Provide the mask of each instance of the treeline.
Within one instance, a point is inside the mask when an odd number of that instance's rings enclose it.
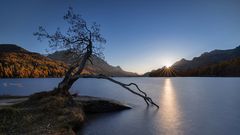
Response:
[[[7,52],[9,53],[1,53],[0,56],[0,77],[3,78],[29,78],[48,77],[60,77],[64,76],[65,73],[67,68],[66,64],[59,62],[54,61],[39,54],[35,53],[11,53]]]
[[[162,77],[175,76],[192,77],[190,76],[203,77],[239,77],[240,75],[240,58],[236,58],[231,60],[221,62],[216,64],[207,65],[196,68],[186,70],[182,71],[180,70],[176,70],[172,68],[163,68],[150,72],[149,75],[151,77]]]
[[[214,76],[219,77],[217,76],[228,77],[228,76],[235,77],[240,76],[240,58],[237,58],[232,60],[226,61],[220,62],[220,63],[207,66],[202,67],[189,70],[185,71],[178,71],[177,74],[179,76]]]

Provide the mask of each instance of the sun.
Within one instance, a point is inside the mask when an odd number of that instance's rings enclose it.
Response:
[[[162,57],[160,60],[161,65],[165,67],[166,68],[170,68],[172,66],[174,59],[169,57]]]
[[[176,73],[174,69],[172,67],[171,69],[171,64],[167,65],[167,63],[165,67],[164,65],[164,67],[159,70],[161,71],[158,71],[159,75],[165,77],[171,77],[176,76]]]
[[[167,68],[171,67],[171,64],[170,63],[166,63],[165,65]]]

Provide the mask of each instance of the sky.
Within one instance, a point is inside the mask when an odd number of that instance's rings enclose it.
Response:
[[[234,48],[240,44],[240,0],[20,0],[1,0],[0,9],[0,43],[11,43],[16,44],[28,50],[44,54],[46,54],[46,49],[49,49],[47,41],[40,42],[33,36],[33,32],[37,31],[38,26],[44,26],[48,31],[53,32],[58,27],[65,28],[66,24],[63,20],[63,16],[66,12],[69,6],[73,7],[75,12],[81,14],[88,23],[96,22],[101,25],[101,32],[107,41],[104,51],[105,59],[108,63],[115,66],[119,65],[125,70],[139,73],[141,74],[167,65],[168,66],[183,58],[190,59],[204,52],[208,52],[215,49],[227,49]]]

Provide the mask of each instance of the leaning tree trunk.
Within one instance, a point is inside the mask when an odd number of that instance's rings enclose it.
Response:
[[[57,88],[55,88],[55,90],[53,92],[58,95],[69,96],[70,96],[69,89],[72,87],[73,83],[79,79],[79,75],[81,74],[87,62],[87,60],[89,60],[92,54],[92,42],[93,41],[89,40],[89,43],[87,47],[87,51],[84,55],[80,63],[81,64],[77,63],[70,68],[67,72],[63,80],[59,83]]]

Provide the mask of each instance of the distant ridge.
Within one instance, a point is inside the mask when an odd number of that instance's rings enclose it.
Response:
[[[173,68],[176,70],[187,70],[197,68],[203,66],[205,66],[211,64],[216,64],[220,62],[225,61],[232,60],[232,59],[240,57],[240,46],[237,47],[233,49],[223,50],[214,50],[210,52],[206,52],[202,54],[198,57],[194,57],[192,60],[188,60],[182,59],[173,64],[172,67]]]
[[[54,77],[63,77],[68,67],[68,63],[62,59],[58,59],[58,58],[63,57],[65,58],[65,56],[60,56],[61,53],[57,52],[47,56],[50,56],[48,57],[44,56],[38,53],[34,53],[27,50],[14,44],[0,44],[0,77],[3,78],[25,78]],[[108,64],[103,60],[99,58],[95,57],[93,61],[95,62],[96,67],[94,67],[88,64],[84,70],[84,74],[96,74],[100,73],[105,74],[109,76],[137,76],[137,74],[129,72],[127,72],[123,70],[119,67],[115,67]]]
[[[28,51],[14,44],[0,44],[0,52],[23,52],[28,53]]]
[[[104,74],[108,76],[124,76],[128,77],[133,76],[138,76],[138,74],[130,72],[125,71],[119,66],[114,66],[110,65],[104,60],[98,57],[93,55],[92,58],[92,63],[88,62],[85,67],[84,72],[84,73],[91,74]],[[67,64],[71,63],[72,59],[71,60],[72,54],[68,54],[70,53],[67,51],[59,51],[52,54],[48,55],[48,57],[54,60],[62,61],[63,62]]]
[[[223,50],[214,50],[210,52],[206,52],[202,54],[198,57],[195,57],[191,60],[182,59],[174,63],[168,70],[170,69],[173,74],[169,76],[224,76],[230,76],[234,77],[236,76],[240,76],[240,46],[237,47],[233,49]],[[152,71],[147,75],[154,77],[165,76],[159,71],[163,71],[163,67],[154,71]]]

